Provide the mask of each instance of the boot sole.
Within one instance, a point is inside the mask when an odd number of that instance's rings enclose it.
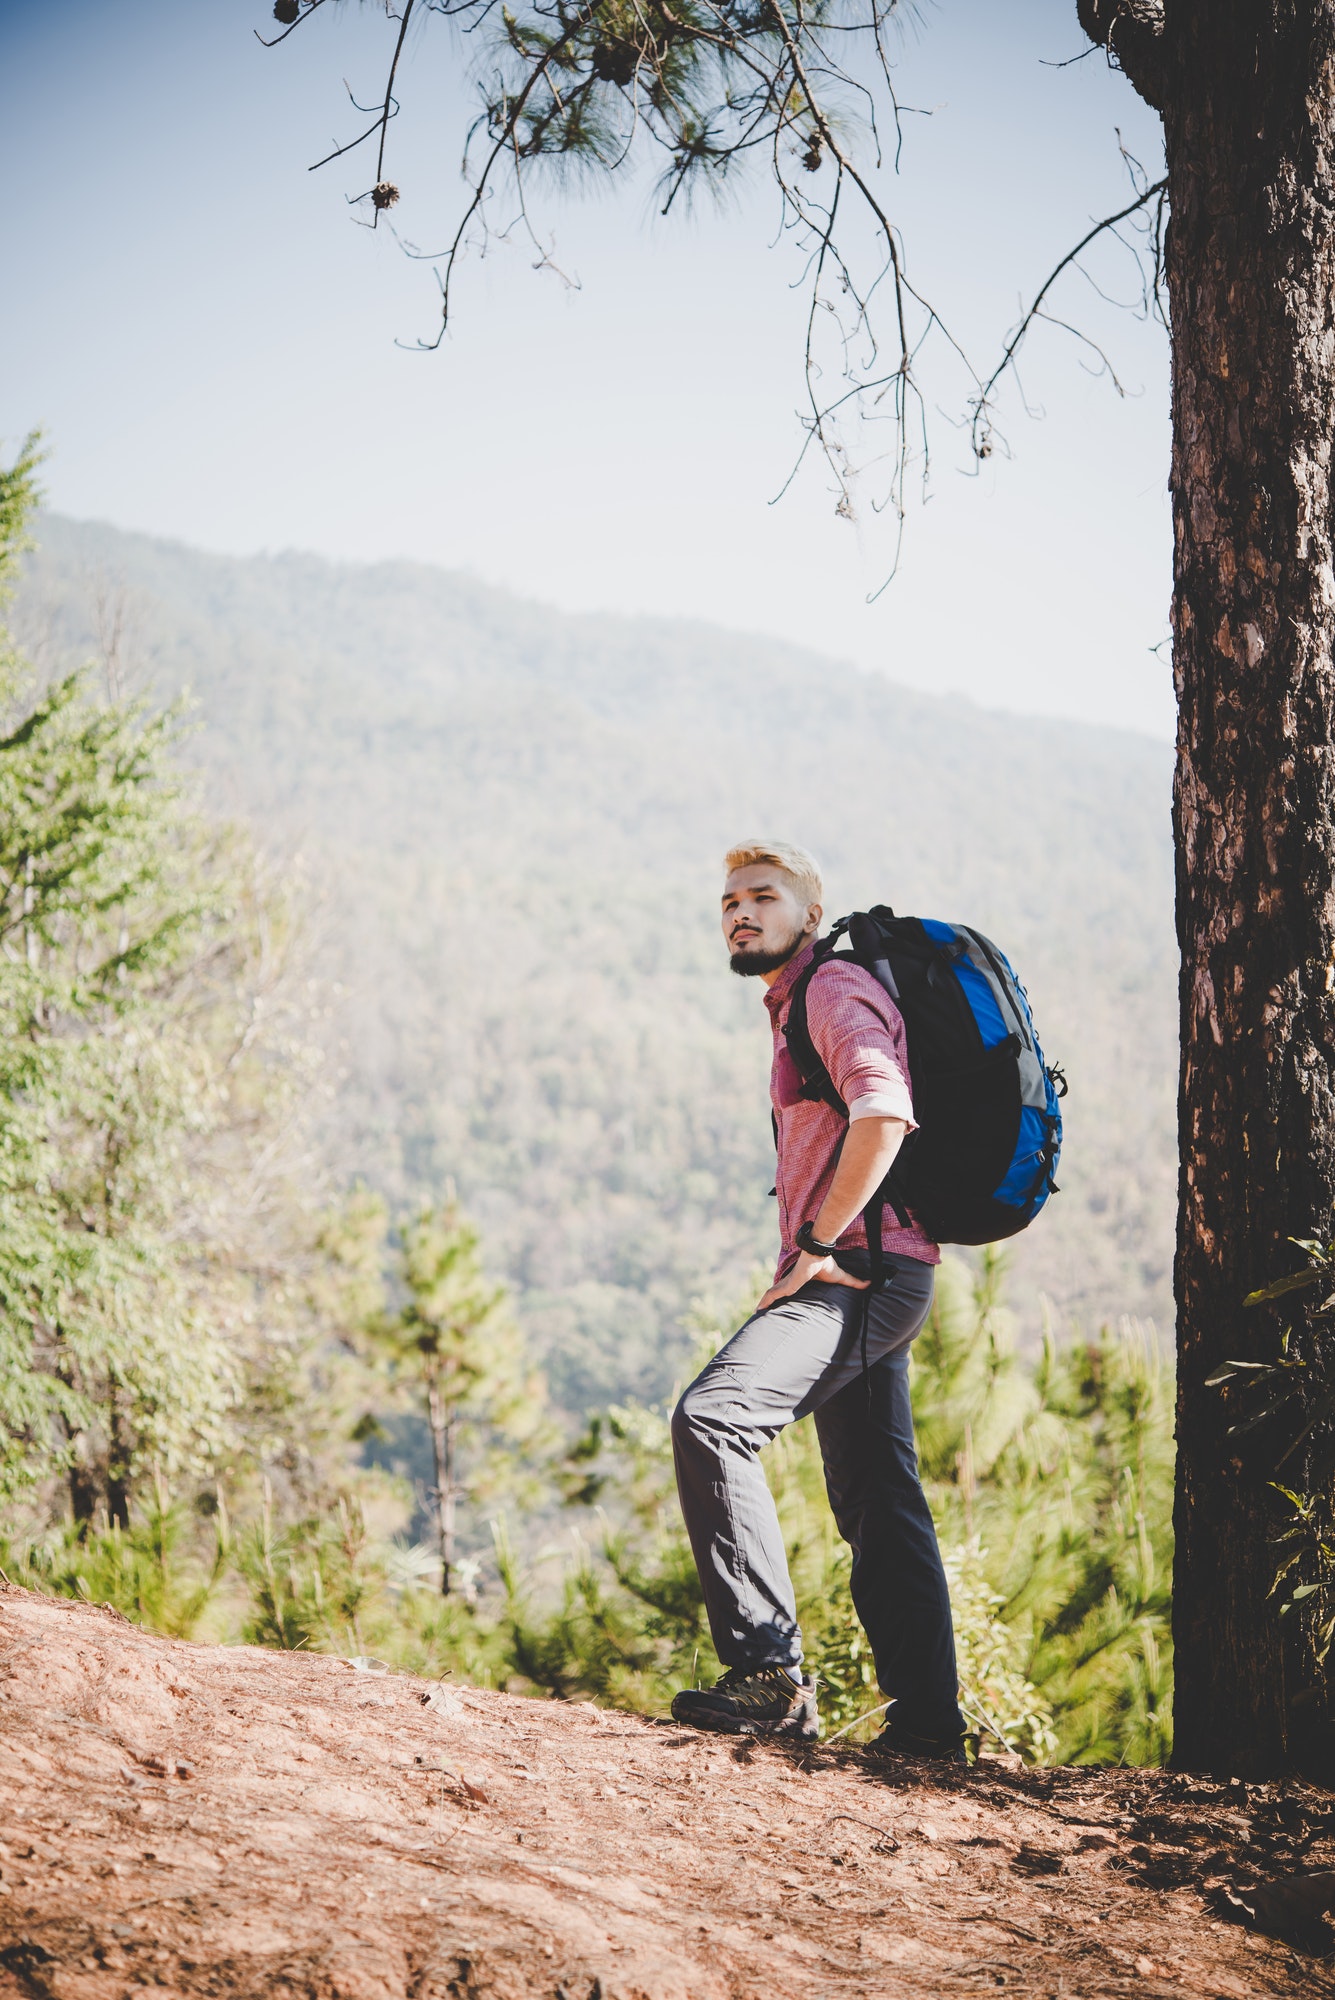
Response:
[[[685,1726],[696,1728],[706,1733],[716,1733],[737,1736],[768,1736],[789,1734],[798,1736],[803,1740],[817,1740],[820,1724],[813,1718],[787,1718],[771,1721],[759,1721],[741,1717],[692,1715],[682,1716],[673,1711],[673,1720]]]
[[[899,1762],[941,1769],[951,1769],[968,1772],[973,1769],[965,1755],[948,1755],[927,1751],[918,1751],[889,1746],[877,1748],[872,1744],[865,1746],[865,1754],[876,1764],[889,1765]]]

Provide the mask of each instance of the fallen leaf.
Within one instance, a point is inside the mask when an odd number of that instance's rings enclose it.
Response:
[[[440,1686],[435,1686],[420,1695],[418,1700],[422,1705],[443,1716],[452,1717],[464,1713],[464,1706],[458,1695],[453,1691]]]
[[[461,1774],[459,1781],[468,1797],[482,1804],[489,1804],[490,1802],[487,1794],[481,1787],[474,1784]]]

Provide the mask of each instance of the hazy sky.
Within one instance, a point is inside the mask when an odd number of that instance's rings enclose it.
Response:
[[[1040,328],[1004,412],[1010,448],[974,476],[961,429],[966,387],[940,346],[922,360],[934,454],[929,501],[912,505],[900,576],[869,606],[887,559],[886,524],[864,503],[856,523],[841,521],[818,462],[773,506],[800,441],[801,265],[761,174],[723,210],[657,219],[648,176],[620,193],[542,191],[535,213],[577,289],[568,288],[518,242],[465,269],[453,335],[433,357],[395,346],[435,330],[435,283],[385,235],[356,228],[344,199],[371,178],[362,159],[312,175],[307,165],[358,127],[343,86],[374,96],[392,32],[380,4],[329,6],[275,51],[256,42],[270,9],[247,0],[70,0],[37,6],[0,0],[0,145],[6,189],[0,327],[0,439],[41,423],[53,449],[46,485],[54,507],[230,552],[299,547],[345,557],[403,556],[461,568],[562,606],[685,614],[798,640],[933,691],[963,690],[981,702],[1172,733],[1165,634],[1169,581],[1167,350],[1162,329],[1101,299],[1137,296],[1132,261],[1116,250],[1064,284],[1053,310],[1098,340],[1117,368],[1122,397],[1069,333]],[[924,0],[899,49],[898,92],[910,106],[901,170],[879,184],[902,229],[912,277],[982,364],[995,358],[1024,296],[1095,219],[1129,198],[1116,132],[1153,173],[1160,157],[1157,121],[1097,54],[1084,61],[1072,0]],[[459,150],[474,101],[453,31],[429,18],[406,52],[389,171],[405,192],[394,219],[419,243],[444,242],[460,210]]]

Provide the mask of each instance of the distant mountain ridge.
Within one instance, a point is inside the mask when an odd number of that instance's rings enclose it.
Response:
[[[732,838],[757,831],[806,843],[826,865],[829,915],[871,900],[968,920],[1004,943],[1026,980],[1046,1047],[1072,1079],[1062,1195],[1015,1252],[1012,1294],[1032,1330],[1043,1292],[1057,1314],[1169,1314],[1176,1078],[1168,747],[1131,734],[981,711],[762,640],[683,623],[563,614],[447,571],[406,564],[334,564],[304,554],[231,559],[48,514],[19,600],[20,631],[50,665],[95,653],[119,620],[128,672],[163,698],[191,686],[204,724],[195,744],[214,806],[303,851],[326,896],[322,971],[345,987],[338,1157],[405,1200],[453,1175],[511,1281],[559,1392],[572,1406],[606,1394],[665,1392],[687,1346],[681,1318],[694,1295],[728,1296],[772,1251],[766,1021],[751,984],[729,979],[716,929],[719,857]]]

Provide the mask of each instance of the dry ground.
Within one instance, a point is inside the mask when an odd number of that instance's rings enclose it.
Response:
[[[855,1996],[1183,1994],[1229,1996],[1335,1992],[1321,1955],[1217,1920],[1203,1892],[1212,1884],[1333,1866],[1335,1815],[1329,1795],[1134,1773],[1025,1772],[986,1762],[970,1777],[883,1773],[856,1750],[736,1744],[637,1717],[367,1672],[332,1658],[197,1646],[150,1637],[110,1613],[0,1587],[0,1995],[100,2000],[215,1994],[362,2000],[855,2000]]]

